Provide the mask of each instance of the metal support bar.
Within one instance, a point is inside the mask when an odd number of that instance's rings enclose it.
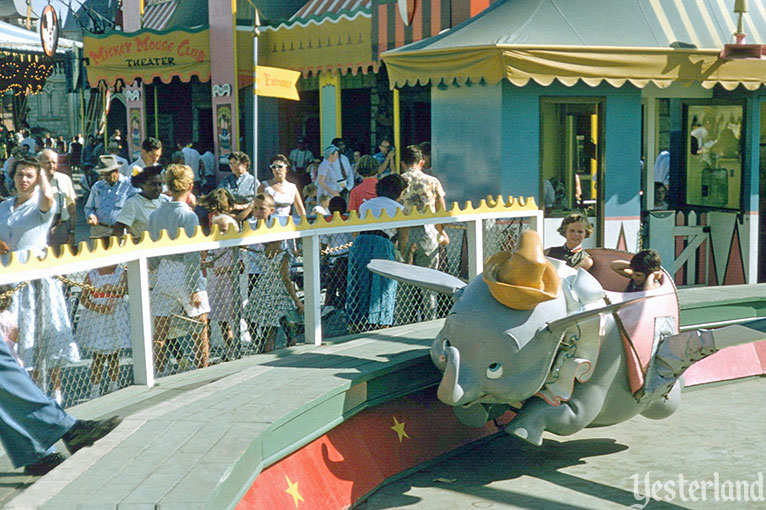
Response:
[[[483,219],[477,219],[467,222],[468,261],[469,267],[469,279],[473,279],[483,272]]]
[[[134,383],[154,387],[152,324],[152,318],[150,310],[148,269],[146,257],[127,262],[130,323],[131,339],[133,356]]]
[[[321,303],[320,248],[320,241],[319,236],[310,236],[303,239],[304,285],[305,334],[305,339],[306,343],[317,345],[321,345],[322,339],[321,314]]]

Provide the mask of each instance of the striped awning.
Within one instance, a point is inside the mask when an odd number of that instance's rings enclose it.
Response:
[[[595,86],[604,81],[618,87],[629,81],[639,88],[651,83],[664,88],[675,82],[688,83],[696,82],[707,88],[720,85],[729,90],[741,85],[753,91],[766,83],[766,59],[726,59],[718,57],[725,43],[732,43],[737,19],[731,11],[734,2],[721,0],[567,0],[498,0],[486,10],[466,22],[439,35],[382,54],[392,86],[400,87],[408,84],[484,82],[494,84],[503,79],[522,87],[531,80],[542,85],[550,85],[554,80],[570,86],[580,81]],[[766,44],[766,8],[762,2],[750,2],[750,10],[743,19],[748,44]]]
[[[142,20],[142,28],[160,31],[164,30],[167,24],[177,7],[177,0],[167,0],[153,3],[146,5]]]
[[[338,15],[344,13],[354,13],[361,9],[370,10],[372,2],[371,0],[310,0],[297,12],[290,18],[289,22],[304,21],[311,19],[321,18],[329,14],[333,14]]]
[[[305,76],[321,72],[367,73],[370,68],[377,72],[378,64],[372,56],[371,29],[371,0],[311,0],[287,21],[275,26],[261,26],[259,41],[259,64],[301,71]],[[252,48],[249,55],[245,52],[247,38],[252,39],[252,35],[247,34],[238,46],[240,85],[252,83]]]

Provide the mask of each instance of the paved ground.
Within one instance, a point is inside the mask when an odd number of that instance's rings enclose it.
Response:
[[[363,510],[376,510],[394,508],[451,510],[477,508],[566,510],[640,508],[645,502],[645,479],[652,484],[663,483],[655,492],[661,501],[650,501],[646,509],[745,509],[766,508],[766,453],[762,441],[766,420],[766,378],[753,378],[736,382],[708,385],[686,390],[680,410],[665,421],[653,421],[640,417],[614,427],[587,430],[570,437],[547,436],[542,447],[535,447],[505,435],[496,437],[468,451],[385,486],[356,508]],[[760,501],[736,501],[736,481],[748,481]],[[709,481],[704,502],[700,490],[690,493],[696,483]],[[634,485],[637,480],[641,500],[634,498]],[[714,487],[717,473],[719,490],[717,502]],[[679,475],[684,477],[682,498]]]

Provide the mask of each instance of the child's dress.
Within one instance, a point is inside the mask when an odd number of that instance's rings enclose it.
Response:
[[[110,354],[122,349],[130,348],[130,329],[128,305],[128,301],[124,295],[120,297],[113,293],[96,290],[91,293],[91,302],[96,305],[107,305],[111,303],[115,304],[114,313],[101,313],[82,307],[77,332],[78,341],[81,348],[100,354]],[[98,270],[91,270],[88,274],[91,286],[99,289],[107,285],[119,286],[123,279],[124,268],[118,266],[112,274],[100,274]]]
[[[259,327],[270,326],[279,326],[279,319],[288,311],[294,307],[294,303],[288,293],[281,276],[281,265],[284,258],[289,256],[286,251],[281,251],[271,258],[267,256],[265,251],[249,252],[252,259],[250,266],[258,266],[260,275],[247,303],[245,314],[252,324]]]
[[[239,301],[236,286],[238,273],[238,269],[235,264],[234,252],[235,248],[221,248],[209,251],[207,256],[208,260],[212,259],[212,266],[207,269],[208,290],[210,305],[209,319],[230,323],[238,318],[236,312]]]

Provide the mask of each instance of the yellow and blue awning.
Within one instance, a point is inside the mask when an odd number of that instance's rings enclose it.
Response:
[[[531,81],[544,85],[557,81],[570,86],[580,81],[595,86],[605,81],[615,87],[630,82],[639,88],[651,83],[664,88],[675,82],[689,83],[698,82],[708,88],[718,84],[729,90],[741,85],[753,91],[766,82],[766,59],[729,60],[718,57],[724,44],[733,42],[736,23],[731,0],[512,0],[499,0],[481,14],[440,35],[387,52],[382,55],[392,86],[438,83],[484,82],[494,84],[503,79],[521,87]],[[762,2],[751,2],[751,11],[745,15],[744,24],[749,43],[766,43],[766,8]]]

